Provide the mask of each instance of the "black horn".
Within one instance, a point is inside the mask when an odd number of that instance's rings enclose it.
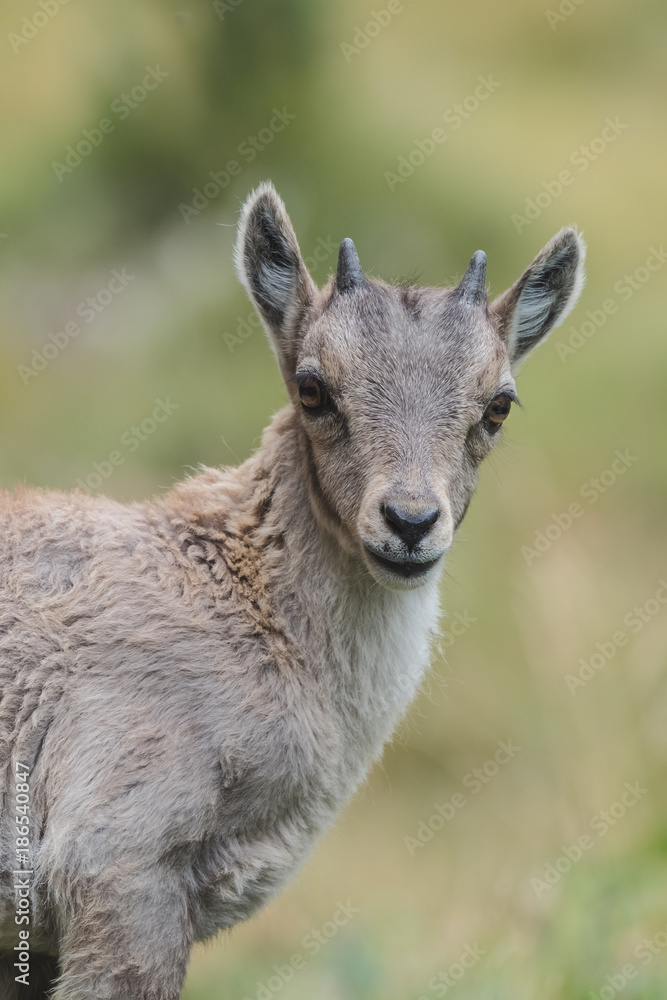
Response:
[[[485,287],[486,273],[486,255],[483,251],[479,250],[473,254],[466,271],[456,291],[462,299],[471,305],[486,304],[486,291]]]
[[[336,286],[340,292],[350,292],[362,287],[364,283],[364,277],[357,252],[354,243],[350,238],[345,238],[340,245],[337,269]]]

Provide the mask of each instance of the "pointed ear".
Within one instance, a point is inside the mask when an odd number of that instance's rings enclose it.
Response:
[[[564,228],[544,247],[518,281],[496,299],[490,307],[490,313],[497,318],[499,334],[505,341],[513,368],[557,326],[564,320],[577,302],[585,281],[584,266],[586,246],[581,236],[572,228]]]
[[[247,199],[242,209],[235,251],[235,262],[238,275],[269,332],[283,374],[288,377],[292,376],[296,360],[296,337],[301,319],[313,300],[316,288],[304,264],[295,234],[283,203],[271,183],[267,182],[258,187]]]

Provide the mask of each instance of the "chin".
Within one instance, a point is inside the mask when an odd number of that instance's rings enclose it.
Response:
[[[364,550],[365,560],[371,574],[376,581],[387,589],[398,591],[418,589],[431,581],[438,573],[443,564],[444,552],[428,560],[409,558],[401,560],[389,559],[374,552],[365,545]]]

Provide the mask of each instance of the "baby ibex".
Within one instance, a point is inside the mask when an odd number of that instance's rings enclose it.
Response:
[[[320,292],[307,272],[283,204],[269,183],[252,193],[242,212],[237,247],[237,270],[270,335],[290,400],[266,430],[261,448],[238,469],[205,469],[154,501],[127,506],[81,493],[60,494],[22,488],[0,495],[0,989],[1,1000],[38,1000],[54,985],[57,1000],[178,1000],[192,944],[250,916],[289,879],[377,758],[422,679],[438,617],[438,582],[444,559],[469,504],[481,461],[493,446],[517,396],[511,371],[571,310],[582,288],[584,244],[573,228],[556,234],[514,285],[487,307],[484,252],[476,252],[456,289],[392,286],[364,275],[352,240],[342,241],[335,277]]]

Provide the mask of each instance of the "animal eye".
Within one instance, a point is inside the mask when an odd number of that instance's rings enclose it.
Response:
[[[300,381],[298,388],[300,399],[303,406],[312,413],[322,409],[328,401],[328,396],[324,387],[314,376],[308,376]]]
[[[484,414],[484,420],[488,429],[492,432],[496,432],[509,414],[511,407],[511,401],[509,397],[505,395],[501,395],[495,399],[488,405]]]

